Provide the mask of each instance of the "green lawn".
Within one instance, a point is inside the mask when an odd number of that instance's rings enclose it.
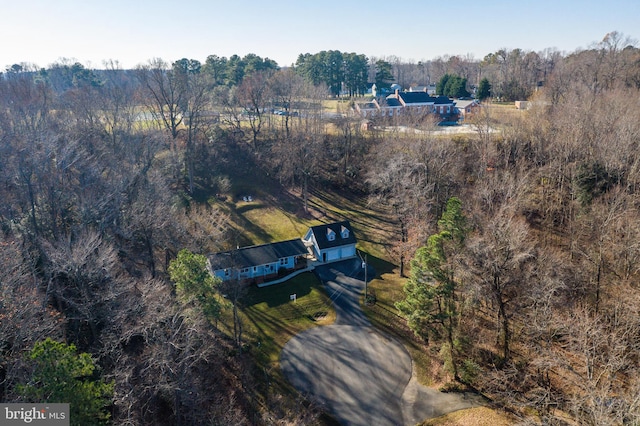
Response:
[[[247,334],[255,343],[260,342],[260,360],[270,365],[278,362],[279,352],[287,341],[297,333],[320,324],[330,324],[336,317],[330,301],[322,286],[313,273],[304,273],[284,283],[261,288],[251,287],[244,304],[243,311],[245,318]],[[295,300],[290,299],[295,294]]]
[[[252,240],[262,243],[281,241],[303,236],[309,226],[317,224],[310,220],[301,218],[294,213],[281,208],[273,207],[264,203],[259,201],[245,203],[245,202],[238,203],[234,212],[245,220],[256,226],[262,231],[261,235],[253,235]]]
[[[293,278],[287,282],[266,287],[260,288],[254,286],[250,287],[241,307],[241,315],[243,327],[243,347],[256,361],[257,377],[264,377],[268,379],[261,385],[260,398],[265,399],[272,389],[279,393],[296,394],[279,369],[279,355],[287,341],[300,332],[319,325],[327,325],[335,321],[335,312],[323,287],[313,273],[304,273]],[[231,336],[233,335],[232,316],[230,309],[226,309],[219,325],[221,330]],[[297,295],[295,301],[290,298],[293,294]]]

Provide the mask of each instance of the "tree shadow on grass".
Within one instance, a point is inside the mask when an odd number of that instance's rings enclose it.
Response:
[[[367,262],[375,271],[375,275],[370,278],[371,279],[375,278],[383,280],[382,275],[392,273],[396,267],[396,265],[383,259],[367,253]]]
[[[252,306],[262,303],[266,303],[269,308],[276,308],[291,303],[291,294],[296,294],[296,298],[301,298],[311,293],[314,288],[321,290],[321,285],[313,273],[303,273],[285,282],[260,288],[256,287],[251,287],[250,291],[246,299],[246,306]]]
[[[265,208],[264,204],[258,203],[249,203],[238,206],[234,209],[236,213],[241,215],[249,211]]]

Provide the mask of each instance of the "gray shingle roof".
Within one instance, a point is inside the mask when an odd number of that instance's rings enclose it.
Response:
[[[213,270],[217,270],[227,268],[242,268],[263,265],[280,261],[279,259],[307,254],[308,250],[300,238],[286,241],[254,246],[245,247],[225,252],[216,253],[209,256],[209,260]]]
[[[391,107],[398,107],[402,106],[402,105],[400,101],[394,97],[387,97],[384,102],[382,106]]]
[[[469,106],[470,105],[477,105],[477,101],[474,99],[470,100],[459,100],[455,101],[455,106],[459,108],[463,109]]]
[[[431,103],[436,100],[425,92],[399,92],[397,95],[401,97],[405,104],[426,103]]]
[[[449,98],[446,96],[437,96],[439,97],[435,98],[435,104],[453,104],[453,101]]]
[[[349,221],[340,222],[315,226],[309,228],[314,235],[318,246],[321,250],[345,245],[354,244],[357,242]],[[335,234],[335,239],[331,241],[328,238],[329,231],[333,231]],[[342,232],[345,228],[348,232],[348,238],[342,238]]]

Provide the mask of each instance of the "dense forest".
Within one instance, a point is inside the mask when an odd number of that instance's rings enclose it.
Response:
[[[634,424],[640,421],[640,154],[640,49],[615,31],[589,48],[568,54],[501,49],[480,60],[455,56],[418,63],[333,51],[301,55],[294,67],[284,68],[256,55],[166,61],[156,58],[130,71],[113,61],[96,70],[67,60],[42,69],[28,64],[13,64],[0,77],[0,401],[20,401],[49,394],[28,393],[44,380],[37,361],[44,351],[72,358],[74,351],[91,354],[93,361],[78,357],[75,378],[91,377],[95,386],[79,392],[97,400],[95,422],[122,424],[305,424],[309,414],[286,395],[271,396],[268,404],[257,404],[250,392],[262,378],[252,376],[251,359],[234,350],[236,343],[177,293],[169,267],[182,249],[207,254],[245,242],[215,202],[232,195],[233,180],[222,171],[237,163],[299,196],[300,215],[306,214],[312,188],[321,186],[367,200],[393,217],[386,254],[406,279],[405,298],[395,305],[426,350],[444,365],[452,380],[474,388],[530,423],[603,425]],[[426,85],[446,77],[466,82],[470,91],[484,81],[491,86],[490,97],[471,122],[473,134],[441,135],[432,121],[401,116],[364,127],[349,105],[355,97],[365,93],[367,82]],[[532,108],[499,116],[491,101],[528,100]],[[325,101],[340,98],[338,110],[327,112]]]

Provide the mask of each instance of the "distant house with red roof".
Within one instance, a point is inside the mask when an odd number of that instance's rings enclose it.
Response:
[[[354,110],[364,118],[383,117],[394,117],[405,113],[412,114],[434,114],[442,118],[448,117],[457,113],[454,101],[446,96],[431,96],[427,91],[428,87],[426,85],[424,90],[404,91],[397,89],[392,93],[383,98],[361,103],[355,103]]]

